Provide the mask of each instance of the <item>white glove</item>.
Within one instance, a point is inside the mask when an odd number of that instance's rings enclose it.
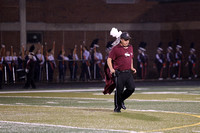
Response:
[[[25,69],[25,72],[28,73],[29,71],[29,69]]]

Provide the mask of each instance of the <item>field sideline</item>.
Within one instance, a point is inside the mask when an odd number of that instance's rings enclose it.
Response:
[[[125,102],[128,110],[122,110],[122,113],[113,113],[113,94],[109,95],[103,95],[102,93],[103,87],[76,88],[64,87],[64,86],[53,89],[41,88],[33,90],[32,89],[26,90],[7,90],[0,91],[0,132],[44,132],[64,132],[89,133],[87,132],[96,133],[122,133],[126,132],[135,133],[141,132],[162,133],[196,133],[200,132],[200,87],[194,85],[188,86],[172,85],[164,86],[141,86],[136,88],[136,92]]]

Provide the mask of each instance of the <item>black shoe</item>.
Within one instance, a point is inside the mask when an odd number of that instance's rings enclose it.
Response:
[[[122,103],[122,109],[126,110],[126,107],[123,101]]]
[[[121,109],[117,108],[116,109],[115,107],[114,112],[119,113],[121,113]]]

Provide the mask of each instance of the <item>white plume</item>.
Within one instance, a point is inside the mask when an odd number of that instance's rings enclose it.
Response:
[[[121,31],[118,31],[118,29],[114,27],[113,27],[110,32],[110,35],[114,37],[119,38],[122,33]]]

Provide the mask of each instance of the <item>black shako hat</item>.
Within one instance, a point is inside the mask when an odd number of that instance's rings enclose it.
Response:
[[[106,48],[109,49],[110,49],[114,46],[111,44],[115,41],[111,41],[107,42]]]
[[[179,49],[183,47],[180,45],[180,40],[177,40],[176,43],[176,48],[180,48]]]
[[[173,50],[172,46],[173,44],[173,42],[171,40],[168,44],[168,48],[169,50]]]
[[[193,52],[195,51],[194,45],[196,44],[192,42],[190,45],[190,51],[194,51]]]
[[[33,52],[35,48],[35,47],[36,46],[32,45],[29,50],[29,54],[32,55],[34,55],[34,52]]]
[[[98,47],[100,46],[98,44],[99,40],[98,38],[97,38],[93,40],[90,46],[90,48],[94,48],[94,46]],[[97,46],[97,45],[98,45],[98,46]]]
[[[162,46],[162,42],[160,42],[157,47],[158,50],[163,51]]]
[[[147,43],[145,42],[140,42],[139,47],[140,50],[145,51],[146,51],[145,46],[146,48]]]
[[[48,52],[49,53],[53,50],[51,49],[49,49]]]
[[[29,52],[33,52],[35,48],[35,47],[36,46],[32,45],[29,50]]]
[[[121,36],[119,37],[122,39],[126,40],[130,40],[131,38],[128,32],[122,32]]]

